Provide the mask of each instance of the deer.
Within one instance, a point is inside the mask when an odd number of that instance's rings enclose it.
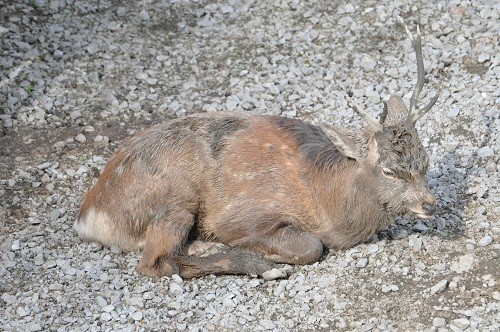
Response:
[[[416,122],[432,108],[438,99],[439,91],[423,108],[418,105],[419,96],[424,84],[424,68],[420,28],[413,34],[403,20],[399,18],[416,54],[417,80],[407,108],[401,96],[393,94],[385,104],[378,120],[346,96],[347,105],[367,123],[366,127],[356,130],[330,124],[313,125],[295,118],[245,114],[224,111],[190,115],[161,123],[137,133],[126,141],[108,161],[95,184],[85,195],[73,227],[82,239],[98,242],[108,247],[117,246],[124,251],[143,250],[136,270],[139,274],[152,277],[179,275],[183,278],[199,277],[211,274],[261,275],[278,264],[305,265],[319,261],[325,250],[343,250],[367,241],[375,234],[391,225],[397,216],[410,214],[425,219],[431,219],[436,210],[436,201],[427,184],[429,159],[416,131]],[[190,255],[186,248],[194,240],[221,243],[229,249],[206,255]]]

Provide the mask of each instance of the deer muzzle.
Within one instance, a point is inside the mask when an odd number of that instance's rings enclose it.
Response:
[[[418,206],[410,209],[411,212],[415,213],[417,217],[424,219],[431,219],[433,216],[436,210],[436,201],[433,195],[429,192],[424,196],[422,203]]]

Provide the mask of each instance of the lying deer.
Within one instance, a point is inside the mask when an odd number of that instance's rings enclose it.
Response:
[[[309,264],[319,260],[325,247],[333,249],[347,248],[367,240],[375,233],[393,223],[395,216],[411,212],[424,219],[431,217],[435,211],[435,200],[427,185],[428,158],[417,135],[415,124],[436,103],[437,95],[424,107],[418,107],[417,102],[424,83],[424,71],[420,31],[414,36],[402,22],[416,54],[418,78],[408,109],[400,97],[393,95],[388,101],[379,122],[348,98],[348,105],[368,123],[366,130],[356,131],[331,125],[316,126],[291,118],[225,113],[194,115],[155,126],[137,134],[126,142],[108,162],[95,186],[86,194],[75,224],[76,230],[82,238],[97,241],[107,246],[117,246],[126,251],[144,249],[137,270],[140,274],[155,277],[176,274],[186,278],[212,274],[261,274],[276,263]],[[235,249],[202,257],[186,254],[183,247],[192,237],[223,243]]]

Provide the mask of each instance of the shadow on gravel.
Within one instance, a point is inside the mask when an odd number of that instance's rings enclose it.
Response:
[[[473,198],[468,193],[471,184],[466,173],[475,165],[475,158],[471,156],[469,157],[462,157],[453,152],[444,155],[439,161],[437,165],[437,171],[429,174],[431,179],[435,179],[435,185],[431,188],[436,196],[438,207],[435,219],[435,226],[438,231],[438,235],[450,239],[454,239],[462,236],[466,228],[464,217],[465,210],[468,205],[468,201]]]

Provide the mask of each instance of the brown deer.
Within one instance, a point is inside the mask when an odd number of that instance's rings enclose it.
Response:
[[[424,72],[420,30],[414,36],[402,22],[416,54],[418,78],[408,109],[400,97],[393,95],[386,104],[379,122],[348,98],[348,105],[366,121],[368,128],[356,131],[331,125],[314,126],[296,119],[220,112],[215,114],[194,115],[155,126],[136,134],[121,147],[108,162],[95,186],[86,194],[75,224],[78,234],[85,239],[97,241],[107,246],[117,246],[126,251],[144,249],[137,270],[140,274],[156,277],[175,274],[188,278],[210,274],[261,274],[276,263],[307,264],[320,260],[324,247],[335,249],[347,248],[367,240],[375,233],[391,224],[395,216],[411,212],[422,218],[430,218],[435,211],[435,199],[427,185],[428,158],[415,129],[416,121],[429,111],[436,101],[438,94],[424,107],[418,107],[417,102],[424,83]],[[204,257],[186,254],[184,245],[192,238],[223,243],[234,249]]]

